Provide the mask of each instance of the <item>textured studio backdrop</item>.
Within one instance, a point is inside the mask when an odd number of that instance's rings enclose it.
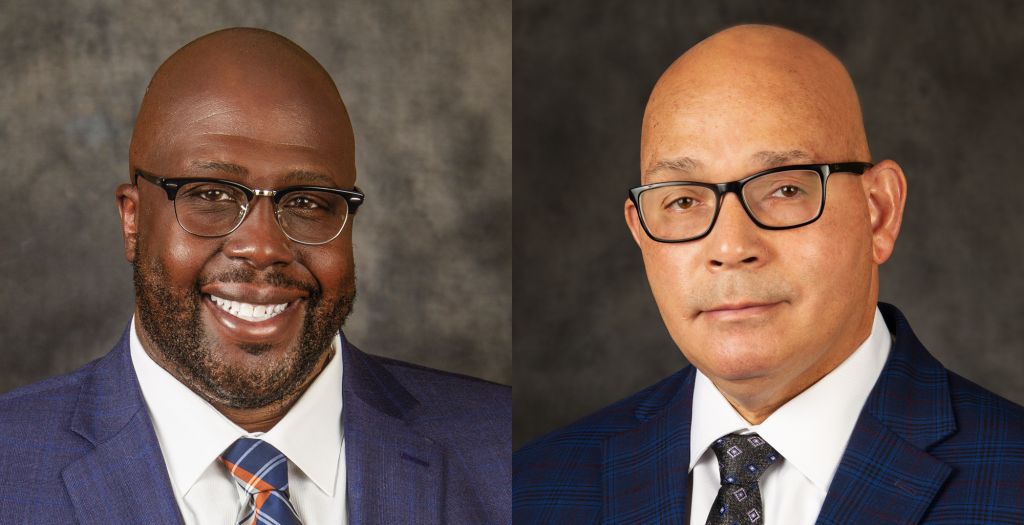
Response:
[[[345,334],[363,350],[508,384],[512,383],[512,203],[511,0],[433,0],[429,2],[362,0],[243,1],[239,0],[0,0],[0,388],[0,392],[68,371],[105,354],[122,335],[133,310],[132,271],[125,258],[113,190],[128,179],[127,150],[134,121],[148,80],[162,61],[182,45],[208,32],[231,26],[255,26],[279,32],[305,48],[332,74],[348,107],[356,134],[358,183],[368,196],[355,221],[354,238],[359,297]]]
[[[836,0],[831,2],[742,0],[552,1],[518,0],[513,12],[513,54],[518,65],[513,79],[514,121],[518,144],[513,173],[520,190],[516,198],[515,273],[514,445],[519,445],[658,381],[686,364],[663,325],[647,282],[640,253],[624,223],[622,211],[628,188],[638,185],[640,124],[648,95],[662,72],[684,51],[717,31],[741,22],[769,23],[796,30],[821,42],[847,65],[859,93],[873,159],[894,159],[904,168],[909,184],[905,221],[892,258],[881,267],[881,299],[901,308],[924,345],[950,369],[1016,402],[1024,402],[1024,28],[1024,3],[1011,0],[961,2]]]

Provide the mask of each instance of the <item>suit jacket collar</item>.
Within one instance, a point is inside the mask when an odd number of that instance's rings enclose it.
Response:
[[[822,525],[858,522],[865,517],[865,509],[871,509],[872,522],[882,524],[917,523],[951,472],[951,467],[929,455],[927,449],[956,431],[956,426],[945,368],[930,356],[915,336],[904,316],[893,306],[881,302],[878,307],[895,339],[893,351],[864,407],[832,483],[817,522]]]
[[[695,369],[690,366],[682,376],[678,389],[655,389],[632,412],[637,423],[635,427],[614,435],[602,442],[602,523],[609,525],[631,523],[682,523],[686,515],[690,428]]]
[[[866,508],[887,510],[882,514],[872,513],[872,520],[881,523],[916,523],[951,472],[951,468],[927,454],[926,449],[956,431],[945,370],[922,346],[899,311],[891,305],[879,302],[879,308],[895,340],[892,352],[862,411],[820,513],[817,524],[852,523]],[[695,370],[691,367],[680,376],[677,389],[654,389],[633,411],[634,426],[611,436],[602,442],[602,523],[680,523],[686,515],[691,412]]]
[[[362,353],[342,336],[343,371],[343,413],[350,522],[354,525],[384,523],[435,524],[444,522],[441,510],[444,469],[444,455],[440,446],[416,430],[416,422],[422,408],[419,402],[388,370],[379,358]]]
[[[130,358],[127,329],[120,341],[107,356],[98,361],[83,381],[70,428],[92,444],[96,448],[69,465],[61,473],[80,524],[180,524],[181,520],[162,455]]]
[[[127,330],[110,354],[98,361],[83,382],[70,427],[96,448],[63,469],[62,476],[81,524],[106,524],[137,523],[178,525],[182,523],[160,447],[131,362]],[[364,354],[342,337],[343,381],[343,414],[350,521],[353,525],[368,523],[440,523],[444,455],[439,446],[413,428],[421,404],[387,369],[378,358]]]

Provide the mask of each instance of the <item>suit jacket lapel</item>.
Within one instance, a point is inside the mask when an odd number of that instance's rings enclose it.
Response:
[[[376,358],[362,353],[342,337],[343,377],[343,419],[350,522],[354,525],[386,523],[421,524],[443,523],[444,456],[440,447],[412,428],[419,403]]]
[[[945,369],[925,351],[902,315],[891,305],[878,303],[890,331],[895,332],[895,343],[888,361],[864,407],[830,488],[817,522],[822,525],[862,522],[903,524],[917,523],[953,469],[927,454],[926,449],[956,431]]]
[[[62,476],[79,521],[83,524],[180,524],[181,520],[157,438],[142,397],[130,358],[127,330],[119,343],[98,365],[83,384],[71,428],[97,448],[63,469]]]
[[[608,525],[617,524],[670,524],[682,523],[686,514],[689,455],[690,427],[695,370],[691,367],[676,390],[656,390],[633,411],[638,426],[613,435],[602,443],[602,523]]]

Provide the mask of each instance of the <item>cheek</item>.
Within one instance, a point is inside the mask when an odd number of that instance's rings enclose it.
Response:
[[[342,236],[327,245],[319,246],[311,246],[301,254],[299,261],[310,273],[319,284],[323,294],[327,297],[333,297],[349,293],[354,285],[354,260],[350,236],[345,238],[344,232]]]
[[[139,226],[139,255],[143,260],[158,261],[169,279],[179,288],[191,286],[197,279],[203,265],[211,253],[215,253],[219,248],[222,239],[206,239],[193,236],[179,227],[172,208],[164,209],[158,205],[144,207]]]
[[[867,212],[866,206],[862,209],[857,202],[845,202],[826,207],[825,214],[814,224],[804,228],[808,231],[793,230],[794,240],[778,253],[781,259],[791,259],[782,265],[790,270],[792,278],[804,288],[814,302],[822,303],[826,309],[843,308],[843,304],[852,301],[858,301],[868,288],[872,273],[870,221]]]
[[[695,283],[699,262],[694,250],[689,250],[687,244],[671,244],[657,243],[648,239],[642,247],[642,254],[650,287],[663,317],[667,323],[685,314],[685,300]]]

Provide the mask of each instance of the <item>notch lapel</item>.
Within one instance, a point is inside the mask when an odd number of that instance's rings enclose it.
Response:
[[[343,413],[349,514],[352,525],[387,523],[418,524],[429,525],[443,522],[444,456],[440,446],[414,430],[412,425],[419,403],[375,357],[364,354],[346,341],[342,335],[343,376]]]
[[[62,477],[80,523],[85,525],[146,524],[180,524],[181,520],[162,455],[130,358],[127,330],[114,350],[105,357],[83,384],[72,422],[72,429],[95,446],[93,450],[69,465],[62,471]]]
[[[862,411],[817,520],[818,525],[868,522],[882,524],[917,524],[953,469],[926,453],[928,448],[956,431],[956,427],[945,369],[925,351],[900,312],[890,305],[878,303],[889,330],[895,333],[895,344],[888,360]]]
[[[683,523],[686,513],[688,482],[690,429],[695,370],[691,367],[676,391],[656,390],[634,410],[637,426],[609,437],[602,444],[602,523],[608,525],[643,524],[672,524]]]

